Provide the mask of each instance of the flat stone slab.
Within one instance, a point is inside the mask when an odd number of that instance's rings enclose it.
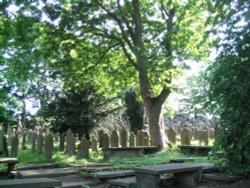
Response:
[[[243,178],[241,177],[243,176],[237,176],[228,174],[220,173],[211,173],[207,174],[203,174],[202,177],[203,179],[212,180],[221,181],[230,182],[237,181]]]
[[[78,171],[66,168],[57,168],[53,169],[46,169],[30,170],[20,171],[18,172],[18,176],[22,178],[34,178],[51,177],[55,177],[69,175],[78,173]]]
[[[0,164],[7,163],[14,163],[15,164],[19,162],[20,161],[16,158],[0,158]]]
[[[40,164],[31,164],[23,165],[17,168],[17,170],[31,170],[42,169],[53,168],[57,168],[58,166],[58,164],[54,163],[44,163]]]
[[[92,173],[93,172],[109,170],[113,169],[113,166],[100,166],[98,167],[82,167],[81,170],[83,172]]]
[[[122,170],[120,171],[107,171],[88,174],[89,177],[96,177],[102,179],[109,179],[123,177],[130,176],[134,176],[135,174],[136,173],[132,170]]]
[[[204,156],[208,156],[208,155],[212,148],[211,146],[196,146],[184,145],[182,146],[177,146],[179,147],[181,152],[185,154],[191,155],[194,154]]]
[[[31,179],[19,179],[5,180],[1,180],[0,183],[0,188],[42,188],[53,187],[60,186],[62,185],[62,181],[54,179],[48,178],[33,178]]]
[[[138,167],[133,170],[137,173],[151,174],[155,175],[159,175],[167,173],[175,173],[182,172],[197,171],[202,169],[202,165],[196,164],[184,164],[173,163],[169,164],[161,164],[150,166],[148,166]]]
[[[132,177],[122,178],[110,180],[107,182],[112,185],[125,187],[129,187],[134,184],[135,186],[136,182],[136,178],[134,176]]]
[[[109,166],[114,166],[114,164],[110,163],[90,163],[83,165],[84,164],[79,164],[71,163],[73,164],[68,164],[69,167],[74,167],[78,168],[85,167],[101,167],[106,166],[104,167]]]
[[[86,184],[83,182],[63,182],[62,186],[56,187],[57,188],[81,188],[84,187],[82,186]]]
[[[169,163],[181,163],[188,162],[192,162],[198,158],[178,158],[176,159],[170,159]]]

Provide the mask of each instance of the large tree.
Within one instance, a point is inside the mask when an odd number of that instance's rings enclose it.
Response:
[[[138,0],[126,1],[103,1],[94,0],[90,1],[68,1],[62,5],[57,2],[50,4],[46,4],[43,9],[46,11],[48,17],[57,22],[57,34],[56,38],[61,52],[64,58],[64,64],[67,67],[76,67],[79,74],[95,69],[91,79],[98,85],[113,84],[112,88],[116,87],[121,89],[126,85],[138,84],[140,88],[140,93],[143,100],[147,115],[153,145],[163,149],[166,145],[167,139],[165,135],[163,122],[162,108],[165,101],[171,92],[172,88],[172,81],[175,76],[177,70],[181,68],[185,59],[200,59],[207,54],[208,43],[205,31],[208,18],[214,16],[209,13],[208,9],[214,7],[211,3],[204,0],[178,1],[174,0],[150,1],[142,1]],[[96,75],[96,70],[100,71]],[[106,75],[105,79],[101,78]],[[104,83],[104,80],[109,80]]]

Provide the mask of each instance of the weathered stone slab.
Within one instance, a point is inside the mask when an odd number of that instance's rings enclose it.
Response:
[[[53,187],[60,186],[62,185],[62,181],[54,179],[48,178],[36,178],[32,179],[19,179],[5,180],[1,180],[0,183],[0,188],[34,188],[42,188]]]
[[[183,163],[188,162],[192,162],[197,158],[178,158],[176,159],[170,159],[169,163]]]
[[[212,180],[221,181],[230,182],[237,181],[243,178],[241,177],[243,176],[238,176],[227,174],[217,172],[213,172],[215,173],[203,174],[202,177],[203,179]]]
[[[63,182],[62,186],[58,187],[55,188],[82,188],[83,186],[84,184],[85,186],[85,182]]]
[[[75,163],[71,163],[73,164],[68,164],[69,167],[81,168],[82,167],[101,167],[106,166],[104,167],[109,166],[114,166],[114,164],[110,163],[95,163],[81,164],[77,163],[79,164]]]
[[[135,175],[135,172],[132,170],[123,170],[121,171],[108,171],[93,173],[89,174],[89,177],[96,177],[102,179],[109,179],[121,177],[131,176]]]
[[[7,170],[8,174],[10,171],[13,171],[15,166],[19,161],[17,158],[0,158],[0,164],[8,164],[8,168]]]
[[[136,147],[131,147],[121,148],[115,147],[103,149],[104,157],[104,159],[107,159],[111,157],[135,157],[145,155],[156,153],[158,150],[158,148],[154,146],[138,146]]]
[[[56,168],[58,167],[58,164],[54,163],[43,163],[41,164],[31,164],[23,165],[17,168],[17,170],[32,170],[41,169]]]
[[[185,172],[201,170],[202,169],[202,165],[196,164],[179,164],[174,163],[170,164],[161,164],[150,166],[138,167],[134,169],[137,174],[137,172],[141,173],[150,174],[159,175],[167,173],[172,173]]]
[[[66,168],[58,168],[54,169],[45,169],[31,170],[19,171],[18,174],[21,178],[34,178],[51,177],[55,177],[69,175],[79,173],[75,170],[73,170]]]
[[[116,187],[114,186],[118,187],[121,186],[119,187],[124,187],[128,188],[136,184],[136,179],[133,175],[133,177],[122,178],[110,180],[107,182],[113,186],[111,187]]]
[[[182,153],[190,155],[194,154],[204,156],[208,156],[208,155],[212,148],[211,146],[190,146],[184,145],[186,146],[179,146],[180,149]]]
[[[97,171],[101,171],[110,170],[114,167],[112,166],[101,166],[97,167],[83,167],[82,166],[81,171],[89,173]]]

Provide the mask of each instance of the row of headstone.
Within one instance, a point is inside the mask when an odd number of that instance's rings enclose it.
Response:
[[[122,129],[120,132],[116,130],[112,131],[110,135],[101,131],[99,133],[99,143],[100,143],[99,147],[104,148],[117,147],[121,147],[125,148],[126,147],[145,146],[149,146],[150,144],[150,137],[148,132],[143,130],[139,130],[136,136],[132,131],[129,135],[129,133],[126,129]],[[97,140],[96,136],[92,136],[92,149],[96,150],[98,146],[97,145]]]
[[[208,146],[209,138],[214,138],[214,129],[206,126],[198,128],[196,127],[192,129],[191,127],[185,126],[183,128],[182,126],[180,133],[180,137],[181,145],[191,145],[191,141],[192,139],[197,140],[199,140],[199,144],[201,145],[203,144]],[[170,142],[172,143],[176,143],[177,133],[177,132],[174,127],[168,127],[170,128],[166,129],[166,133]]]

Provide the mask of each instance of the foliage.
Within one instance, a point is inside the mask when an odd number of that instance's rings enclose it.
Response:
[[[115,110],[119,109],[119,106],[112,106],[108,103],[114,102],[115,98],[110,99],[106,99],[95,91],[93,86],[89,85],[85,85],[80,87],[65,91],[64,95],[59,96],[56,98],[43,109],[41,109],[41,114],[46,121],[47,119],[50,123],[49,124],[55,132],[66,132],[68,128],[71,128],[74,133],[78,133],[81,137],[84,133],[89,140],[89,135],[91,130],[98,125],[98,123],[101,119],[105,117],[110,113],[114,112]]]
[[[221,121],[219,125],[221,130],[220,136],[217,141],[217,143],[222,149],[225,154],[225,159],[222,164],[223,169],[229,172],[237,174],[250,175],[250,150],[249,146],[250,142],[250,103],[249,99],[250,81],[249,83],[250,75],[250,23],[249,21],[250,9],[248,1],[234,1],[227,5],[230,10],[225,20],[224,26],[223,35],[223,39],[220,40],[221,53],[214,63],[209,68],[208,73],[210,80],[210,91],[209,95],[212,102],[217,104],[218,108],[214,110],[220,114]]]
[[[143,127],[144,121],[143,123],[144,113],[144,107],[142,101],[139,101],[136,91],[134,88],[132,88],[126,92],[125,97],[125,103],[126,109],[125,114],[127,117],[130,124],[130,129],[136,134],[139,129],[140,131]]]

